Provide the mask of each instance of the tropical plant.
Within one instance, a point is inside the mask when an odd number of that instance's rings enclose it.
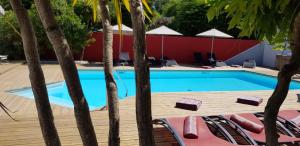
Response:
[[[241,30],[240,36],[246,36],[254,33],[261,39],[267,39],[270,43],[284,42],[286,37],[289,40],[292,51],[292,56],[290,62],[282,68],[278,74],[278,82],[273,93],[269,99],[265,109],[264,121],[267,144],[267,146],[273,146],[278,145],[278,138],[276,128],[276,118],[280,107],[287,95],[289,90],[289,85],[291,81],[291,77],[299,71],[300,63],[300,12],[300,1],[296,0],[283,0],[273,1],[269,0],[261,1],[233,1],[215,0],[210,2],[212,6],[207,14],[210,20],[226,11],[228,17],[232,17],[229,23],[229,29],[238,26]]]
[[[85,1],[87,0],[81,0],[83,1],[78,1],[73,7],[75,13],[87,27],[88,30],[92,30],[96,31],[102,28],[100,15],[101,14],[97,13],[97,18],[95,22],[93,19],[93,17],[91,17],[93,14],[93,10],[91,6]]]
[[[12,7],[10,3],[10,0],[0,0],[0,5],[6,10],[12,10]],[[30,9],[33,2],[33,0],[22,0],[21,2],[24,8],[26,9]]]
[[[74,111],[75,117],[81,138],[84,146],[96,146],[98,145],[96,136],[92,122],[91,118],[88,104],[84,96],[79,77],[76,65],[75,64],[69,44],[65,37],[63,32],[57,22],[54,15],[55,12],[52,8],[52,6],[49,0],[35,0],[35,4],[37,8],[38,13],[43,25],[47,35],[54,49],[59,63],[61,67],[70,96],[74,105]]]
[[[54,123],[54,120],[49,100],[43,72],[40,64],[38,51],[37,46],[37,42],[33,28],[26,9],[22,6],[21,0],[10,0],[12,7],[16,14],[20,27],[22,40],[25,54],[28,66],[30,80],[35,101],[39,119],[41,129],[46,146],[61,146],[60,140]],[[4,109],[2,104],[0,101],[0,106]]]
[[[74,12],[71,4],[68,5],[65,1],[57,0],[52,0],[53,8],[55,12],[55,17],[57,20],[59,25],[62,29],[68,41],[71,45],[72,51],[77,53],[81,51],[89,42],[90,31],[88,30],[86,25],[82,21]],[[0,17],[0,54],[8,54],[10,59],[24,59],[24,55],[21,38],[15,31],[12,27],[8,27],[8,22],[17,29],[19,28],[15,14],[8,8],[8,10],[3,17]],[[52,47],[48,39],[45,31],[39,18],[34,3],[28,10],[29,16],[32,22],[32,24],[35,30],[35,33],[38,39],[39,52],[42,59],[47,57],[49,52],[52,52]]]
[[[236,27],[230,30],[228,30],[228,23],[230,19],[229,17],[226,17],[226,13],[221,15],[214,19],[210,21],[209,22],[206,13],[210,6],[209,4],[205,3],[205,0],[188,0],[190,1],[182,0],[169,0],[166,4],[162,6],[162,17],[173,18],[173,21],[168,26],[172,28],[177,31],[189,36],[194,36],[198,33],[206,31],[210,29],[215,28],[236,37],[239,34],[240,30]],[[190,27],[185,27],[188,26]]]
[[[19,29],[17,20],[13,11],[6,11],[4,15],[0,17],[0,54],[7,54],[9,57],[9,59],[24,59],[24,53],[22,47],[22,41],[20,36],[18,33],[17,34],[13,28]],[[14,27],[9,27],[7,22],[8,22]]]

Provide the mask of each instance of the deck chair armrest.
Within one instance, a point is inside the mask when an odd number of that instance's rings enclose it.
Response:
[[[161,125],[169,130],[173,136],[179,144],[179,146],[186,146],[185,144],[177,132],[172,129],[174,129],[169,123],[166,119],[162,118],[160,119],[156,119],[151,122],[156,125]]]
[[[297,125],[296,125],[290,121],[288,120],[286,120],[279,116],[277,116],[277,119],[276,124],[280,129],[280,131],[292,137],[296,137],[289,129],[289,128],[294,130],[295,131],[299,132],[299,128],[297,128]],[[260,112],[254,114],[259,117],[264,117],[264,113]]]
[[[225,128],[210,118],[205,116],[203,116],[203,120],[204,119],[207,121],[212,122],[212,126],[218,130],[218,131],[222,133],[227,140],[234,144],[237,144],[236,140],[232,137],[233,136],[229,134],[228,131],[225,130]]]
[[[289,134],[290,130],[288,129],[291,129],[297,133],[300,133],[300,127],[298,126],[294,123],[289,120],[287,120],[279,116],[277,116],[277,119],[278,123],[277,123],[282,129],[283,127],[285,131],[286,130]],[[295,134],[290,134],[293,135]]]
[[[254,145],[258,145],[256,141],[248,134],[245,132],[245,130],[236,123],[228,119],[223,116],[217,116],[218,118],[227,122],[230,127],[234,129],[240,134],[250,143]]]

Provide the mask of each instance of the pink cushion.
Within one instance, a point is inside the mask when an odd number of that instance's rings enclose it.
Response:
[[[234,114],[230,116],[230,120],[234,121],[236,123],[242,127],[243,128],[247,130],[258,134],[262,132],[264,128],[263,126],[255,123],[241,116]]]
[[[185,118],[184,121],[183,134],[185,138],[192,139],[196,139],[198,138],[197,127],[197,118],[194,116],[189,116]]]
[[[214,67],[208,66],[200,66],[200,68],[207,69],[212,69]]]
[[[297,125],[298,126],[300,126],[300,115],[298,115],[298,116],[290,120],[291,121]]]

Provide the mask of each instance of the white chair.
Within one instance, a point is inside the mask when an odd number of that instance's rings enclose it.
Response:
[[[131,60],[128,52],[120,52],[119,57],[119,64],[124,65],[122,66],[127,65],[131,65],[132,64],[132,60]]]
[[[0,55],[0,63],[3,62],[8,62],[7,57],[8,59],[8,55]]]
[[[119,60],[125,61],[129,61],[130,60],[129,53],[127,52],[120,52],[119,56]]]
[[[216,67],[220,67],[227,66],[227,64],[225,62],[221,61],[217,61],[216,63]]]
[[[166,62],[166,66],[171,66],[178,65],[176,61],[177,60],[167,60]]]
[[[247,60],[243,62],[243,68],[255,68],[256,66],[256,62],[253,58],[252,60]]]

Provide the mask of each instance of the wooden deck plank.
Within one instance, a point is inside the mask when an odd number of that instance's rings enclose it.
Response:
[[[273,91],[247,91],[245,92],[197,92],[175,93],[152,93],[152,108],[153,118],[157,118],[177,116],[198,115],[209,115],[263,111],[266,103]],[[27,66],[15,63],[0,65],[0,101],[13,111],[18,110],[13,115],[18,121],[14,122],[0,109],[0,146],[39,146],[44,145],[35,107],[34,100],[21,97],[7,93],[6,91],[19,88],[30,87],[30,83],[28,79],[28,73]],[[82,145],[75,121],[74,116],[73,109],[52,104],[55,123],[58,130],[62,145],[73,145],[77,146]],[[135,97],[130,97],[120,101],[120,116],[121,123],[120,127],[121,143],[122,146],[133,146],[138,145],[138,134],[136,125],[135,108]],[[107,145],[108,127],[108,116],[107,111],[92,111],[91,114],[98,140],[101,145]],[[190,97],[202,100],[203,104],[198,111],[189,111],[174,108],[175,102],[183,97]],[[63,81],[63,77],[58,65],[43,65],[43,68],[47,83],[51,83]],[[261,96],[265,100],[259,107],[252,106],[235,103],[237,97],[243,95]],[[175,142],[170,134],[166,130],[163,135],[159,128],[155,128],[154,132],[157,145],[162,146],[168,146]],[[292,90],[289,94],[286,100],[282,106],[282,109],[299,109],[299,105],[296,94],[300,92],[299,90]],[[277,71],[261,68],[249,70],[250,71],[271,75],[276,75]],[[161,70],[180,69],[197,69],[199,68],[186,67],[182,66],[180,67],[165,67]],[[229,67],[219,68],[217,70],[237,70]],[[81,69],[94,69],[96,68],[90,67],[77,66]],[[117,69],[133,69],[129,67],[120,67]]]

